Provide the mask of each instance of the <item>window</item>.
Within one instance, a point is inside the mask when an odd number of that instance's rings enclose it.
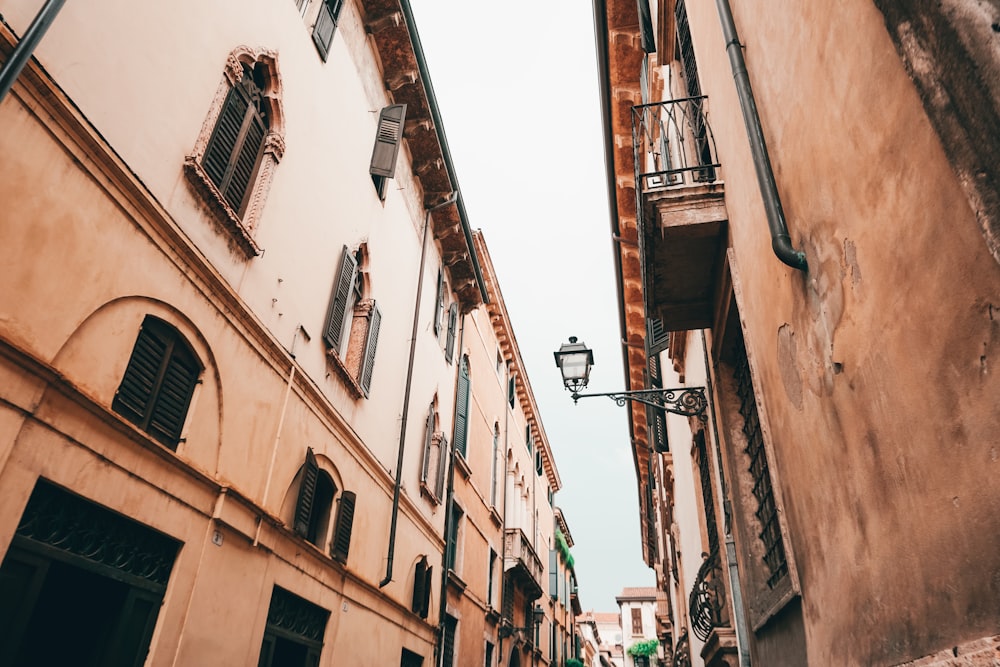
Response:
[[[533,448],[533,437],[530,423],[525,425],[525,440],[527,451],[531,452]]]
[[[549,593],[551,598],[558,601],[559,595],[559,580],[558,565],[559,561],[558,557],[558,553],[556,549],[549,549]]]
[[[414,572],[414,583],[411,610],[425,620],[429,613],[430,601],[432,586],[432,579],[433,567],[429,565],[426,556],[422,556],[416,564]]]
[[[514,408],[515,404],[516,388],[516,375],[512,372],[508,379],[508,402],[511,408]]]
[[[274,171],[284,152],[283,115],[280,99],[280,82],[274,52],[241,47],[229,55],[222,81],[192,153],[185,158],[185,174],[216,220],[248,258],[259,255],[261,251],[253,236]]]
[[[437,276],[437,283],[435,313],[433,324],[433,331],[436,336],[440,335],[444,310],[445,284],[443,271],[439,268]]]
[[[665,412],[663,408],[646,405],[645,407],[651,442],[655,452],[669,452],[669,447],[667,436]],[[663,383],[661,372],[659,354],[650,354],[647,360],[647,367],[648,387],[653,388],[663,388]]]
[[[400,667],[422,667],[423,661],[423,657],[415,653],[404,648],[401,655]]]
[[[495,608],[495,578],[498,556],[496,551],[490,548],[489,552],[488,571],[487,603],[490,608]]]
[[[458,620],[454,617],[446,614],[444,626],[444,634],[442,640],[442,663],[443,667],[454,667],[455,663],[454,661],[456,632]]]
[[[697,67],[686,9],[685,0],[677,0],[675,7],[675,21],[677,37],[677,53],[681,64],[687,96],[692,99],[693,120],[692,125],[699,164],[712,165],[713,161],[707,127],[702,110],[703,103]],[[697,181],[715,181],[715,169],[707,168],[698,172]]]
[[[498,375],[502,378],[503,371],[504,367],[504,361],[503,356],[500,349],[498,347],[496,354],[496,371]]]
[[[542,454],[540,449],[536,449],[535,454],[535,468],[537,476],[542,476],[544,472],[544,466]]]
[[[380,200],[384,201],[386,196],[387,180],[393,178],[400,146],[403,136],[403,129],[405,121],[406,104],[398,104],[385,107],[381,111],[378,123],[377,133],[370,165],[370,173]]]
[[[746,438],[745,452],[749,458],[749,470],[758,507],[755,513],[760,527],[759,537],[764,546],[764,560],[769,572],[767,584],[771,589],[789,573],[782,536],[779,525],[776,506],[752,380],[745,347],[742,343],[736,350],[734,369],[736,391],[739,401],[739,412],[743,419],[742,430]]]
[[[126,517],[39,479],[29,498],[0,567],[0,664],[9,665],[143,665],[180,543]]]
[[[641,609],[633,607],[631,610],[631,615],[632,635],[643,635],[643,629]]]
[[[445,475],[447,466],[447,441],[442,432],[437,430],[438,418],[435,399],[430,405],[425,424],[425,434],[423,460],[421,475],[421,492],[429,496],[435,501],[439,503],[443,500]]]
[[[452,303],[449,308],[448,313],[448,320],[445,350],[446,359],[448,363],[452,362],[454,355],[454,348],[455,344],[458,319],[458,303]]]
[[[460,506],[453,502],[448,525],[446,549],[447,551],[447,561],[448,569],[457,572],[458,554],[459,548],[460,526],[464,513]]]
[[[337,489],[331,477],[327,472],[320,469],[312,449],[308,448],[305,461],[301,469],[301,480],[294,515],[294,531],[308,541],[325,551],[328,540],[331,557],[341,563],[346,563],[349,552],[356,499],[356,494],[344,490],[336,500],[338,507],[335,520],[331,529],[330,522]]]
[[[313,41],[323,61],[327,60],[331,43],[336,30],[340,12],[343,4],[343,0],[323,0],[313,30]]]
[[[704,430],[699,430],[695,437],[695,446],[697,453],[701,489],[704,513],[709,556],[718,556],[720,547],[719,543],[714,501],[714,497],[708,453]]]
[[[491,481],[490,492],[490,503],[491,507],[495,507],[497,502],[498,468],[498,464],[500,433],[499,423],[495,422],[493,431],[492,446]]]
[[[146,316],[140,328],[137,339],[121,382],[112,401],[112,409],[169,448],[175,450],[180,441],[186,417],[202,366],[182,336],[171,325],[151,316]]]
[[[335,279],[328,309],[323,328],[323,339],[329,349],[328,357],[341,378],[356,397],[368,397],[370,392],[381,320],[381,312],[374,299],[365,298],[367,254],[367,246],[363,243],[354,254],[345,245],[342,250],[338,272]]]
[[[257,667],[315,667],[319,662],[325,630],[329,615],[328,611],[279,587],[274,586],[268,612],[266,625]]]
[[[460,364],[458,380],[457,402],[455,420],[455,426],[453,439],[455,450],[465,458],[467,457],[467,438],[470,384],[469,361],[467,356],[463,355]]]
[[[484,667],[493,667],[494,644],[487,640],[485,647],[485,652]]]

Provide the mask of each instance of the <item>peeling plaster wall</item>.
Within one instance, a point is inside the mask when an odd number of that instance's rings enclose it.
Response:
[[[994,371],[1000,354],[1000,272],[962,182],[874,4],[861,0],[833,3],[767,2],[732,2],[794,246],[805,250],[811,268],[803,274],[784,267],[773,255],[717,14],[712,3],[688,3],[694,45],[725,180],[730,234],[742,287],[747,346],[756,360],[758,394],[769,421],[792,550],[801,582],[803,630],[810,664],[896,664],[993,633],[1000,622],[1000,473],[995,435],[1000,379]],[[757,636],[756,657],[781,654],[780,617]]]

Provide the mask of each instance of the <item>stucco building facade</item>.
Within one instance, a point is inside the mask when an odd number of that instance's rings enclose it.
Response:
[[[514,530],[528,548],[543,554],[554,542],[553,496],[561,485],[516,348],[494,275],[484,270],[464,204],[408,2],[290,1],[130,7],[104,2],[64,5],[0,107],[0,143],[9,155],[0,166],[0,225],[8,286],[0,297],[0,664],[168,665],[500,665],[503,628],[523,624],[524,607],[503,617],[504,581],[524,553],[506,545]],[[5,62],[39,10],[36,2],[9,2],[0,23],[0,60]],[[541,595],[548,565],[536,556],[531,571]],[[50,641],[55,626],[66,641]]]
[[[662,1],[596,0],[595,9],[624,356],[629,389],[676,386],[703,387],[709,406],[704,419],[674,417],[634,402],[630,408],[644,555],[670,598],[675,664],[811,665],[994,664],[997,658],[997,459],[995,455],[997,327],[993,308],[1000,281],[995,240],[1000,63],[990,49],[1000,17],[994,4],[857,1],[836,4]]]

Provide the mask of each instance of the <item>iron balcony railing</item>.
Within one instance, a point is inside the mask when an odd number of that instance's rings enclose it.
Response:
[[[717,553],[703,554],[704,561],[698,572],[689,600],[689,611],[691,618],[692,631],[701,641],[707,641],[713,629],[727,625],[727,620],[724,616],[725,591],[723,587],[722,574],[719,564],[719,558]]]
[[[716,180],[719,167],[714,138],[706,116],[707,95],[661,102],[632,106],[632,127],[637,196],[652,189],[712,182]]]

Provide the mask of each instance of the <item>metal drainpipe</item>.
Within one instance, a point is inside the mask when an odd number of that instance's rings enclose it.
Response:
[[[510,363],[505,364],[508,383],[508,393],[505,397],[504,418],[504,429],[503,446],[501,452],[501,457],[503,469],[502,524],[503,523],[500,559],[500,584],[501,588],[500,595],[500,613],[501,619],[499,627],[503,626],[506,596],[505,575],[506,533],[507,525],[507,451],[509,444],[509,419],[510,413],[513,408],[509,403],[509,385],[511,377]],[[503,649],[504,637],[498,631],[498,664],[502,664],[503,658]],[[516,392],[516,380],[515,382],[515,394]]]
[[[47,0],[36,16],[23,36],[18,42],[7,59],[0,68],[0,101],[3,100],[31,56],[37,45],[49,27],[64,4],[65,0]]]
[[[724,473],[716,414],[714,410],[714,398],[711,369],[706,336],[703,329],[701,333],[706,376],[706,392],[713,409],[710,409],[715,446],[716,464],[724,512],[725,546],[726,550],[728,578],[733,599],[734,617],[734,624],[736,628],[740,667],[750,667],[749,640],[739,578],[734,537],[731,530],[731,506],[728,496],[726,481]]]
[[[417,336],[419,323],[420,309],[430,216],[433,211],[455,202],[459,195],[455,190],[446,201],[426,209],[422,235],[422,242],[411,335],[407,372],[403,402],[393,497],[386,571],[385,577],[379,584],[380,589],[392,582],[394,552],[402,478],[401,473],[405,447],[405,438],[411,390]]]
[[[437,655],[436,664],[440,667],[444,667],[443,643],[445,631],[446,608],[448,577],[448,564],[455,546],[449,542],[450,523],[453,519],[454,475],[456,460],[456,450],[453,437],[448,447],[449,463],[446,490],[444,523],[445,535],[445,547],[442,557],[442,573],[439,612],[439,621]],[[462,315],[457,343],[456,368],[456,390],[455,411],[457,412],[458,402],[457,397],[458,381],[461,365],[462,348],[464,340],[464,332],[465,316]],[[468,419],[465,427],[468,429]],[[469,390],[471,394],[471,384]]]
[[[749,81],[747,69],[732,13],[729,0],[716,0],[722,28],[750,146],[759,186],[768,220],[773,250],[778,259],[790,267],[803,271],[808,270],[805,253],[792,247],[785,218],[762,130],[761,122]]]

